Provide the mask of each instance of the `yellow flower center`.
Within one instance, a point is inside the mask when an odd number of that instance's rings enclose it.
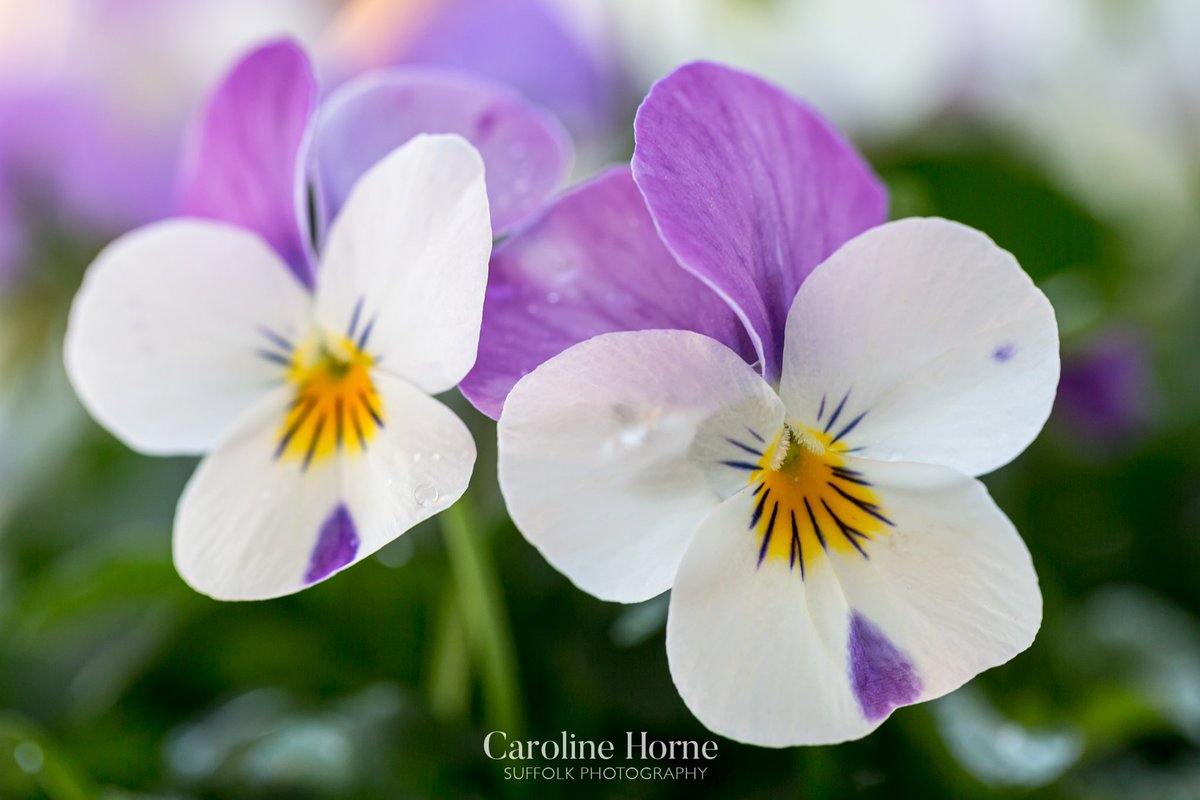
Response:
[[[868,544],[893,524],[884,513],[877,495],[862,473],[849,467],[846,455],[847,446],[827,433],[786,422],[777,437],[766,449],[749,476],[756,500],[750,523],[759,538],[759,564],[768,558],[788,563],[790,568],[799,568],[803,576],[807,564],[830,549],[857,553],[866,558]]]
[[[299,462],[304,469],[338,452],[353,454],[363,453],[385,423],[384,408],[370,375],[374,360],[349,338],[314,335],[293,350],[285,379],[295,388],[294,400],[279,430],[276,457],[281,460]]]

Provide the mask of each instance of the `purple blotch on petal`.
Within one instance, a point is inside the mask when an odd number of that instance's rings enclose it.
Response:
[[[1015,354],[1017,349],[1015,344],[1011,343],[1004,343],[996,348],[992,355],[993,359],[999,363],[1005,363],[1012,359]]]
[[[912,665],[901,651],[867,618],[856,611],[851,614],[848,647],[848,657],[852,689],[866,719],[875,722],[885,718],[894,708],[914,702],[918,698],[921,686]]]
[[[306,584],[311,584],[322,580],[353,561],[360,545],[355,525],[347,507],[340,503],[322,525],[304,579]]]

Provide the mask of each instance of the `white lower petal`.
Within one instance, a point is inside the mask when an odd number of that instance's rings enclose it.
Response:
[[[365,548],[373,552],[413,526],[455,503],[467,489],[476,459],[475,442],[466,425],[446,406],[405,381],[385,374],[375,374],[376,387],[391,421],[379,434],[366,458],[346,462],[345,497],[359,520]]]
[[[204,459],[181,497],[175,523],[174,559],[181,576],[198,591],[224,601],[263,599],[294,593],[365,558],[415,525],[457,500],[466,489],[475,459],[474,443],[462,422],[447,407],[400,380],[376,375],[376,387],[387,425],[376,432],[364,453],[341,452],[305,466],[296,460],[276,459],[281,426],[292,399],[288,392],[280,389],[254,407],[219,446]]]
[[[275,460],[280,425],[291,402],[291,392],[280,388],[254,406],[235,426],[233,432],[204,458],[180,498],[174,525],[173,552],[175,565],[183,579],[198,591],[221,600],[267,599],[303,589],[310,559],[322,529],[341,504],[341,471],[336,461],[324,461],[303,472],[295,463]]]
[[[522,379],[508,397],[498,426],[500,483],[512,518],[522,532],[553,565],[584,590],[603,599],[625,602],[641,601],[669,589],[679,560],[698,524],[722,499],[746,484],[746,471],[717,466],[717,461],[755,458],[728,440],[760,448],[782,423],[782,405],[755,371],[724,345],[698,334],[681,331],[644,331],[601,335],[566,350]]]
[[[940,219],[905,219],[875,228],[846,243],[809,276],[798,292],[789,315],[780,392],[790,416],[808,427],[823,429],[866,458],[941,464],[973,476],[991,471],[1017,456],[1036,436],[1050,413],[1059,375],[1058,337],[1053,308],[1011,256],[978,231]]]
[[[121,238],[105,249],[90,267],[72,308],[65,344],[67,374],[85,406],[97,420],[131,447],[150,454],[191,454],[209,450],[249,406],[283,378],[289,344],[309,328],[312,300],[281,260],[255,235],[225,224],[196,220],[175,220],[145,227]]]
[[[896,707],[931,699],[953,690],[983,670],[1003,663],[1030,645],[1040,623],[1041,600],[1028,552],[1012,527],[978,482],[939,467],[858,462],[853,467],[869,475],[884,512],[894,525],[864,544],[866,559],[854,549],[833,547],[809,554],[805,574],[782,558],[760,559],[760,541],[748,523],[757,500],[748,490],[726,502],[703,523],[680,565],[672,593],[666,644],[673,678],[688,707],[713,731],[737,740],[767,746],[834,743],[861,737],[877,727]],[[829,536],[837,536],[836,527],[818,511],[817,518]]]
[[[896,527],[865,547],[870,560],[846,557],[833,560],[841,582],[856,609],[874,622],[897,647],[909,654],[922,683],[921,700],[935,698],[955,689],[980,672],[1006,662],[1031,645],[1041,625],[1042,599],[1029,551],[1007,516],[994,503],[983,484],[947,469],[920,465],[850,461],[875,485],[884,511]]]

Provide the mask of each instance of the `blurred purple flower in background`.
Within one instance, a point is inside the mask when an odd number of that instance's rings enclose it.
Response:
[[[576,136],[586,140],[604,138],[627,120],[617,118],[620,102],[625,85],[606,26],[595,15],[586,17],[587,3],[556,3],[549,0],[426,0],[422,2],[385,2],[362,0],[348,4],[324,53],[337,71],[353,73],[385,65],[426,65],[472,74],[509,85],[530,100],[552,110]]]
[[[290,33],[314,40],[336,6],[331,0],[268,0],[250,7],[235,0],[161,3],[144,0],[49,0],[37,4],[0,0],[0,276],[14,277],[38,255],[34,240],[40,228],[52,227],[77,239],[103,238],[170,212],[171,184],[179,134],[193,104],[235,52],[263,36]]]
[[[1131,446],[1150,430],[1153,424],[1158,398],[1147,341],[1135,331],[1123,328],[1103,330],[1081,346],[1064,354],[1059,389],[1054,416],[1056,423],[1069,430],[1072,441],[1086,442],[1094,452],[1111,454]]]

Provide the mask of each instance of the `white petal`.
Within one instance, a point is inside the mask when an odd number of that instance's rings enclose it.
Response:
[[[759,562],[759,539],[747,524],[756,499],[745,491],[722,505],[699,529],[681,564],[672,592],[666,644],[673,678],[688,707],[713,731],[740,741],[767,746],[833,743],[861,737],[877,727],[895,707],[942,696],[989,667],[1005,662],[1030,645],[1040,623],[1041,599],[1027,550],[1003,513],[996,508],[980,483],[940,467],[855,461],[853,467],[869,474],[893,527],[863,546],[870,560],[847,548],[810,551],[805,575],[782,558]],[[829,519],[817,511],[817,520],[831,537],[839,535]]]
[[[698,523],[727,495],[746,485],[746,471],[715,466],[718,459],[745,459],[749,455],[728,441],[732,439],[760,447],[757,437],[769,440],[782,424],[782,405],[758,374],[727,347],[703,335],[682,331],[642,331],[605,334],[573,346],[524,377],[508,397],[498,427],[500,484],[514,522],[547,559],[583,590],[603,599],[634,603],[669,589],[679,560]]]
[[[456,501],[466,489],[475,459],[474,443],[462,422],[445,406],[402,381],[378,374],[375,383],[388,425],[376,433],[364,454],[342,454],[314,462],[307,470],[294,461],[275,461],[281,425],[292,396],[280,389],[260,403],[239,422],[236,431],[203,460],[181,498],[175,522],[174,559],[181,576],[198,591],[223,600],[265,599],[296,592],[365,558],[415,525]]]
[[[832,560],[843,588],[856,610],[874,622],[900,650],[909,653],[922,685],[921,700],[936,698],[955,689],[980,672],[1006,662],[1030,646],[1041,624],[1042,598],[1029,552],[1010,520],[994,503],[983,484],[946,468],[913,464],[872,462],[850,458],[849,465],[861,471],[877,491],[884,514],[896,524],[892,531],[865,546],[869,559],[848,556]]]
[[[467,489],[476,459],[475,442],[465,424],[445,405],[403,380],[377,373],[374,381],[389,421],[372,445],[367,458],[350,460],[346,464],[345,496],[360,523],[365,546],[374,551],[413,526],[455,503]]]
[[[481,156],[463,138],[452,135],[420,135],[394,151],[360,178],[332,227],[318,276],[317,317],[333,331],[348,331],[381,361],[381,368],[409,380],[433,395],[455,386],[475,362],[492,236]]]
[[[342,503],[342,473],[338,462],[331,460],[315,464],[306,472],[294,463],[274,460],[282,421],[293,399],[289,389],[279,388],[258,403],[235,425],[233,430],[200,464],[180,499],[174,524],[173,547],[175,565],[183,579],[198,591],[221,600],[266,599],[303,589],[310,558],[323,527]]]
[[[65,363],[74,388],[92,416],[131,447],[151,454],[186,454],[206,451],[228,430],[236,418],[283,377],[283,366],[269,359],[286,355],[279,338],[293,341],[310,325],[312,300],[281,260],[255,235],[225,224],[196,220],[175,220],[144,227],[113,242],[90,267],[72,307],[65,344]]]
[[[1058,339],[1053,308],[1011,256],[978,231],[939,219],[908,219],[878,227],[850,241],[813,272],[799,290],[789,316],[781,390],[790,418],[834,434],[849,428],[845,441],[863,457],[942,464],[971,475],[986,473],[1010,461],[1034,439],[1050,413],[1059,374]]]

